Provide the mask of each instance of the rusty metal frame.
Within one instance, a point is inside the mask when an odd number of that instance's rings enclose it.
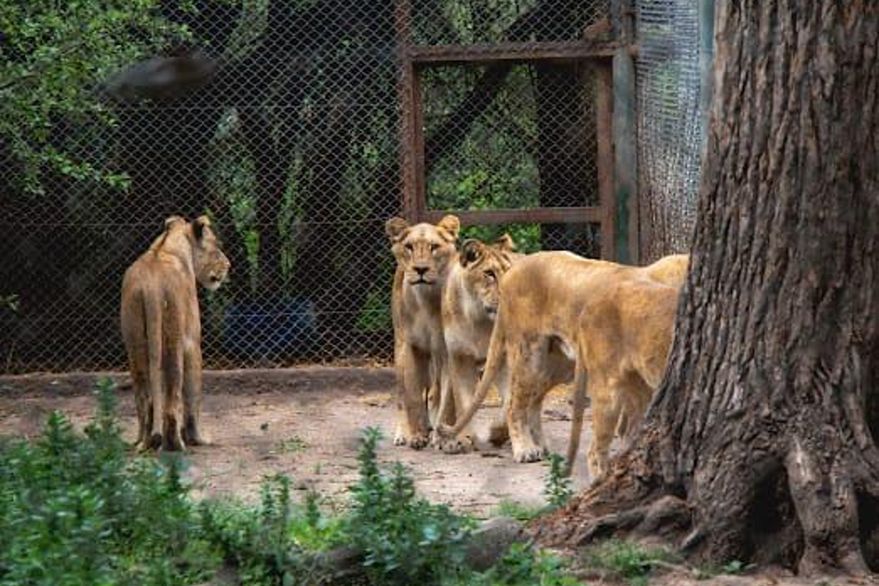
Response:
[[[399,93],[401,112],[401,165],[403,214],[411,221],[437,221],[445,215],[452,213],[458,216],[463,225],[488,225],[514,223],[554,223],[596,224],[601,228],[601,258],[616,259],[621,251],[616,247],[618,215],[615,187],[618,163],[615,159],[614,108],[615,101],[613,68],[614,57],[632,50],[631,44],[618,41],[587,40],[564,42],[543,42],[460,45],[416,46],[411,43],[411,0],[396,0],[396,19],[400,66]],[[573,62],[591,66],[595,70],[597,154],[599,206],[545,207],[513,209],[468,210],[434,210],[427,207],[425,165],[423,107],[419,73],[429,67],[462,64],[489,64],[499,62],[523,63],[546,62]]]

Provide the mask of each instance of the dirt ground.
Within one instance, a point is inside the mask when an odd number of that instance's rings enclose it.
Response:
[[[434,502],[449,503],[454,509],[481,517],[488,516],[503,499],[534,507],[544,504],[543,486],[548,464],[517,464],[512,461],[509,445],[499,450],[483,444],[478,452],[450,456],[430,448],[419,451],[391,445],[395,414],[393,371],[389,368],[352,368],[304,367],[280,370],[206,371],[202,421],[205,430],[215,444],[190,451],[188,474],[198,496],[234,495],[249,500],[256,497],[262,477],[280,472],[291,476],[297,489],[314,487],[332,503],[344,505],[348,487],[356,478],[356,453],[361,430],[367,426],[380,426],[386,438],[380,445],[379,457],[386,462],[401,461],[412,470],[420,493]],[[135,435],[135,414],[131,381],[126,373],[68,373],[0,377],[0,435],[37,436],[52,409],[64,411],[79,429],[86,423],[95,409],[94,384],[101,376],[110,376],[118,383],[119,412],[125,438],[132,441]],[[568,393],[553,392],[544,407],[545,430],[553,452],[564,453],[570,428]],[[499,410],[494,399],[477,416],[477,432],[485,435],[489,421]],[[589,479],[582,456],[575,471],[574,488],[585,486]],[[588,446],[588,422],[582,445]]]

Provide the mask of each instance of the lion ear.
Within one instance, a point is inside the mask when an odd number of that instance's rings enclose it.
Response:
[[[186,223],[186,219],[177,215],[173,215],[168,217],[164,220],[163,227],[165,231],[169,230],[173,225],[179,222]]]
[[[454,215],[445,215],[436,226],[448,232],[451,236],[451,240],[457,240],[460,228],[460,221],[458,217]]]
[[[204,229],[212,225],[210,220],[208,216],[202,215],[195,219],[192,224],[193,228],[193,232],[197,240],[202,240],[204,233]]]
[[[494,241],[494,245],[502,251],[511,252],[515,250],[516,246],[514,241],[508,233],[504,233],[503,235],[498,238]]]
[[[468,239],[463,243],[462,248],[461,260],[460,261],[462,266],[466,266],[477,261],[482,257],[484,244],[478,240],[474,239]]]
[[[402,238],[409,227],[409,223],[405,219],[398,217],[392,217],[385,222],[385,231],[391,243],[396,243]]]

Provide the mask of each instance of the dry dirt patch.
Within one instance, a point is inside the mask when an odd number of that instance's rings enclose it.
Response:
[[[256,497],[262,477],[280,472],[289,475],[298,489],[313,487],[333,501],[344,504],[348,487],[356,478],[356,452],[361,428],[378,425],[390,439],[395,416],[393,370],[388,368],[351,368],[305,367],[281,370],[206,371],[203,423],[215,445],[193,449],[188,455],[189,473],[197,495],[233,495],[249,500]],[[536,506],[544,503],[542,491],[547,464],[515,464],[508,446],[497,450],[484,444],[476,453],[449,456],[429,448],[419,451],[393,446],[389,439],[381,443],[379,455],[384,462],[401,461],[412,470],[420,493],[433,501],[447,503],[460,511],[486,517],[503,499]],[[135,430],[133,394],[127,373],[67,373],[0,377],[0,435],[37,436],[50,410],[61,410],[81,429],[94,411],[95,401],[91,391],[99,377],[110,376],[118,383],[119,413],[126,440],[133,441]],[[545,406],[544,429],[552,450],[563,454],[570,428],[567,392],[552,393]],[[484,435],[489,420],[498,413],[496,401],[482,410],[477,418],[477,431]],[[575,488],[585,486],[588,479],[582,456],[575,474]]]

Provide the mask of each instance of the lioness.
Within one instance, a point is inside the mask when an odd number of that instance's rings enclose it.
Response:
[[[208,218],[203,215],[191,223],[177,215],[165,219],[164,231],[152,244],[126,271],[123,279],[121,298],[121,330],[128,357],[135,395],[138,421],[137,447],[144,449],[164,448],[171,451],[206,442],[199,427],[202,387],[201,329],[196,283],[214,291],[227,279],[230,263],[221,250]]]
[[[456,216],[447,215],[436,225],[421,223],[410,226],[406,220],[396,217],[389,219],[385,227],[397,265],[392,288],[392,312],[395,342],[395,362],[398,384],[398,421],[394,438],[395,445],[407,445],[418,450],[428,444],[431,418],[424,400],[425,394],[442,390],[447,371],[447,364],[441,317],[442,290],[450,269],[457,259],[456,241],[461,224]]]
[[[445,411],[447,402],[451,400],[450,394],[454,394],[454,406],[456,411],[467,409],[472,401],[473,391],[479,377],[479,369],[485,360],[497,310],[499,297],[498,284],[500,278],[521,254],[514,253],[515,245],[509,234],[504,234],[493,243],[487,244],[475,239],[468,239],[463,243],[458,260],[452,264],[443,292],[442,305],[442,323],[449,363],[449,375],[442,390],[440,413]],[[452,453],[472,449],[475,444],[475,437],[468,425],[458,437],[458,441],[442,441],[435,437],[436,444],[445,451]],[[502,420],[492,424],[490,438],[495,443],[506,441],[507,436],[506,421]],[[507,391],[501,384],[500,392],[503,401]]]
[[[497,320],[492,334],[484,373],[469,409],[460,416],[453,429],[441,425],[438,430],[442,437],[457,436],[468,424],[484,399],[488,389],[498,376],[510,376],[509,403],[507,417],[514,459],[520,463],[541,460],[547,452],[542,432],[541,411],[544,396],[553,385],[570,380],[573,373],[573,363],[580,351],[580,347],[592,334],[579,319],[587,307],[606,311],[606,307],[616,307],[625,312],[629,305],[621,297],[629,294],[629,290],[618,285],[633,280],[661,286],[652,276],[670,274],[669,267],[686,264],[688,258],[663,259],[647,267],[632,267],[604,261],[586,259],[567,252],[540,252],[523,258],[515,263],[501,279]],[[595,420],[611,421],[611,436],[620,410],[619,404],[615,399],[616,387],[611,385],[593,386],[595,393],[591,395]],[[625,359],[639,361],[642,348],[630,348],[616,330],[597,334],[611,336],[605,341],[612,347],[618,347]],[[644,332],[645,339],[666,347],[666,337],[671,335],[673,321],[668,327],[657,332]],[[601,458],[596,458],[589,471],[595,476],[601,474]],[[595,445],[595,452],[606,454],[608,446]],[[633,420],[640,414],[632,413]],[[650,327],[652,320],[643,327]]]

